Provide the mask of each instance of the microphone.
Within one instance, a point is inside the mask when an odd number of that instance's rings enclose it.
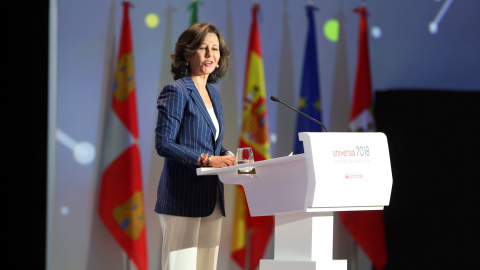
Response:
[[[272,95],[270,98],[272,101],[277,102],[278,102],[291,109],[310,119],[315,122],[319,124],[324,128],[325,132],[328,132],[325,126],[319,121],[313,118],[298,110],[286,104],[277,98],[277,97]]]

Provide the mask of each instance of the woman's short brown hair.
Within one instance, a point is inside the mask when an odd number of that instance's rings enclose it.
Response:
[[[171,71],[174,76],[174,81],[190,74],[187,59],[196,52],[203,42],[207,34],[210,33],[216,34],[219,40],[220,57],[219,66],[208,77],[207,83],[215,83],[220,79],[226,76],[229,64],[230,64],[230,52],[222,35],[218,29],[212,24],[200,22],[192,25],[183,32],[179,37],[175,47],[175,52],[171,56],[172,60]]]

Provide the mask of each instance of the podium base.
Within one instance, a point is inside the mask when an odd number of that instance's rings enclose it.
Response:
[[[298,270],[347,270],[347,260],[336,260],[328,262],[308,261],[294,261],[264,260],[260,260],[260,265],[259,269],[262,270],[293,270],[291,269]]]

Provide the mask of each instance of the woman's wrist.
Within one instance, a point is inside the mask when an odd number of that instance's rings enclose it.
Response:
[[[202,152],[198,160],[197,161],[197,165],[201,167],[202,167],[202,162],[204,158],[205,154],[203,153]]]
[[[206,161],[206,166],[209,167],[211,166],[210,163],[212,160],[212,156],[209,155]]]
[[[206,167],[207,165],[207,159],[211,156],[207,153],[206,153],[203,158],[202,163],[202,167]]]

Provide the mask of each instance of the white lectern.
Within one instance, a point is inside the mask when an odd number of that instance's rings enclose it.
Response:
[[[206,175],[217,174],[224,184],[235,184],[243,186],[251,216],[275,215],[275,240],[273,260],[260,260],[260,270],[321,269],[347,269],[347,260],[333,260],[333,215],[335,211],[380,210],[389,203],[392,185],[392,177],[387,140],[385,134],[378,132],[347,132],[343,133],[322,132],[318,133],[299,133],[299,137],[304,146],[304,154],[289,156],[223,168],[197,168],[197,175]],[[252,166],[256,169],[254,174],[238,174],[237,169]]]

